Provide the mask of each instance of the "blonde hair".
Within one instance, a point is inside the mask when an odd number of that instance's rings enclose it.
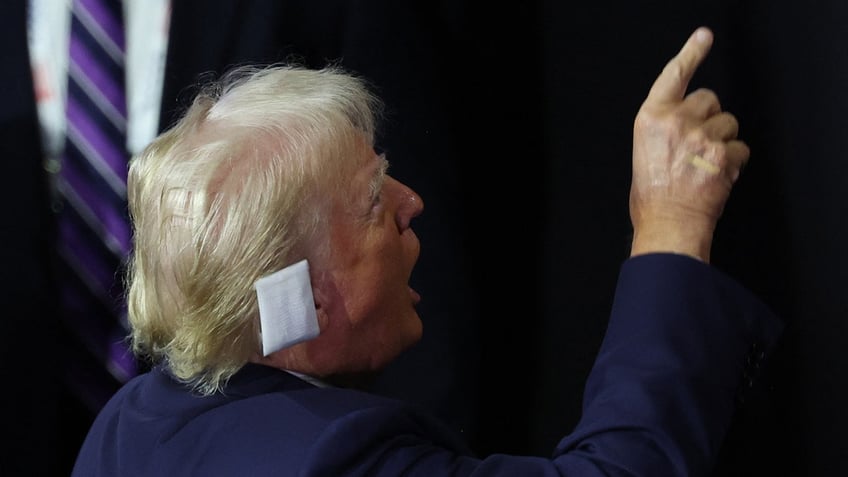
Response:
[[[204,395],[214,393],[260,349],[257,301],[253,285],[259,278],[315,253],[321,253],[328,195],[339,189],[363,140],[373,145],[376,119],[382,106],[363,80],[332,66],[319,70],[277,65],[268,67],[240,67],[202,89],[179,122],[131,160],[128,182],[128,199],[134,230],[134,249],[127,276],[129,315],[134,353],[168,367],[172,374]]]

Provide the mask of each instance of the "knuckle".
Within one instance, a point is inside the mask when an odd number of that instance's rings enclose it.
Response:
[[[684,115],[677,112],[652,113],[637,117],[636,122],[636,126],[640,131],[649,135],[656,136],[675,137],[680,138],[684,137],[687,126],[687,121]]]
[[[728,158],[729,152],[726,144],[723,143],[713,144],[712,153],[715,158],[715,160],[721,168],[728,163]]]
[[[708,88],[701,88],[697,90],[704,100],[713,103],[719,104],[720,102],[718,95],[712,90]]]
[[[635,116],[634,125],[638,128],[644,128],[649,126],[654,121],[652,113],[642,110]]]
[[[687,95],[686,100],[688,102],[704,106],[708,109],[716,112],[721,111],[722,106],[718,96],[713,90],[706,88],[700,88]]]
[[[654,111],[642,110],[637,115],[634,121],[634,129],[642,131],[657,131],[660,120],[658,116]]]
[[[737,137],[738,136],[739,128],[739,124],[737,120],[733,117],[731,116],[728,121],[730,130],[730,134],[727,136],[732,139]]]
[[[694,128],[689,131],[686,136],[686,141],[689,146],[696,150],[708,150],[709,148],[710,140],[706,132],[703,128],[699,127],[698,128]]]
[[[738,128],[739,123],[738,120],[733,114],[725,112],[723,116],[725,120],[729,126],[735,129],[739,129]]]

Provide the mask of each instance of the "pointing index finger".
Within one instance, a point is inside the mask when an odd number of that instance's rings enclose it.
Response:
[[[698,67],[707,55],[713,42],[713,33],[706,27],[700,27],[693,32],[676,56],[670,60],[652,86],[646,102],[655,103],[664,103],[680,101],[684,97],[690,81]]]

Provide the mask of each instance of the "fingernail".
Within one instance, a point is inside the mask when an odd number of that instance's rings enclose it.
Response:
[[[696,31],[695,36],[696,40],[701,43],[705,43],[709,41],[710,35],[710,34],[707,28],[701,27]]]

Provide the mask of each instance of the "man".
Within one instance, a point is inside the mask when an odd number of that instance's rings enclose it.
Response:
[[[88,378],[113,379],[105,365],[90,354],[63,322],[53,256],[57,239],[49,177],[56,169],[47,165],[52,152],[44,140],[51,136],[38,112],[34,70],[40,70],[26,44],[33,42],[45,45],[42,56],[59,61],[69,54],[48,40],[67,33],[69,0],[13,0],[2,4],[0,17],[5,73],[0,80],[0,96],[4,104],[0,134],[4,169],[0,200],[6,204],[4,233],[0,240],[5,272],[0,275],[4,309],[27,311],[2,320],[3,378],[21,390],[11,395],[9,407],[15,409],[8,427],[14,430],[16,438],[0,452],[0,473],[42,475],[67,474],[82,437],[103,401],[85,402],[74,391]],[[428,74],[442,70],[422,51],[428,51],[427,36],[416,26],[423,16],[414,8],[394,2],[345,2],[313,4],[263,0],[160,0],[153,2],[125,2],[127,25],[136,25],[137,45],[146,50],[137,69],[144,74],[128,78],[145,91],[129,96],[145,106],[140,132],[129,126],[131,152],[173,123],[188,94],[186,90],[201,74],[224,71],[231,64],[277,62],[293,55],[315,65],[341,58],[345,66],[368,76],[392,97],[394,113],[410,118],[404,126],[414,126],[415,121],[432,124],[426,115],[415,114],[421,103],[432,109],[434,92],[428,90]],[[422,163],[442,140],[430,133],[427,148],[408,138],[415,135],[402,131],[392,135],[392,150],[415,149],[405,157],[410,164]],[[64,358],[60,364],[39,353],[32,354],[22,337],[39,336],[40,347],[60,350]],[[442,253],[443,259],[429,261],[427,266],[457,274],[450,258],[458,252]],[[436,315],[447,323],[462,323],[452,317],[469,315],[454,307]],[[413,84],[417,95],[408,99],[400,97]],[[448,308],[436,301],[429,306],[435,310]],[[446,369],[439,376],[459,374]],[[128,51],[129,64],[136,51]],[[168,27],[145,29],[152,24]],[[394,91],[395,83],[404,85]]]
[[[240,70],[200,93],[181,121],[132,161],[129,182],[130,205],[135,227],[135,249],[130,275],[130,313],[135,351],[155,362],[154,370],[131,381],[112,398],[96,420],[78,456],[73,475],[686,475],[708,475],[730,420],[740,375],[752,343],[767,348],[777,335],[778,323],[765,307],[734,282],[708,266],[713,230],[749,150],[737,137],[737,123],[708,89],[686,94],[687,84],[713,43],[710,30],[698,28],[657,79],[635,120],[630,213],[634,228],[632,256],[622,268],[608,333],[587,384],[583,419],[560,443],[550,459],[495,454],[479,460],[444,426],[407,405],[338,385],[357,375],[377,371],[420,338],[422,329],[415,307],[420,298],[407,284],[420,249],[410,222],[424,210],[420,196],[387,174],[388,161],[373,150],[377,102],[361,81],[336,69],[311,70],[288,67]]]

